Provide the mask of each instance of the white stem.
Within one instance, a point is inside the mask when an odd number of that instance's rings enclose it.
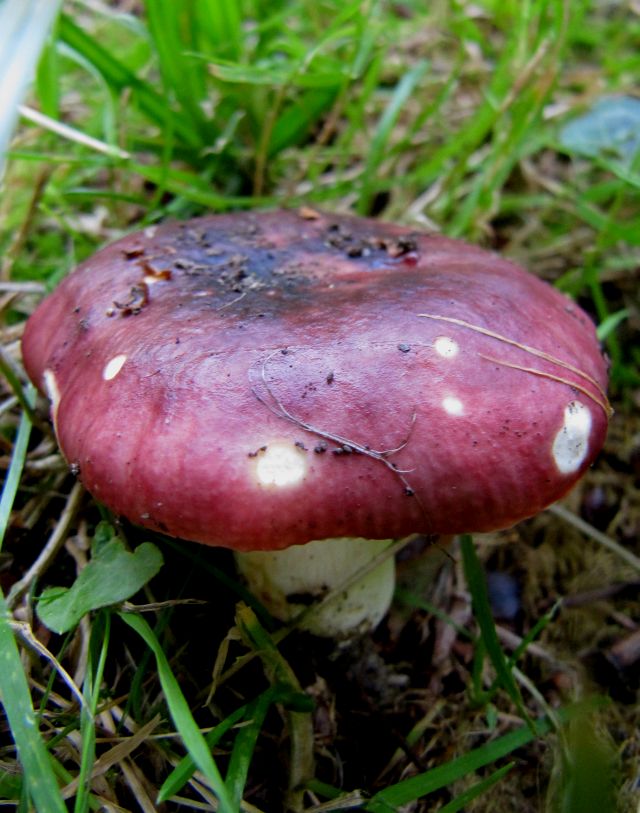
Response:
[[[236,554],[236,562],[250,589],[273,615],[283,621],[290,621],[317,602],[322,601],[322,606],[301,620],[300,627],[320,636],[344,639],[368,632],[375,628],[389,609],[395,585],[395,563],[392,554],[360,579],[352,580],[355,575],[391,545],[390,540],[370,540],[359,538],[337,538],[316,541],[275,552],[260,551]],[[330,599],[325,598],[335,592]]]

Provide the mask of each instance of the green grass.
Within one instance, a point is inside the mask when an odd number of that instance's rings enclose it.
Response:
[[[32,799],[42,813],[59,813],[66,808],[57,792],[58,788],[51,757],[39,733],[36,714],[33,707],[28,681],[23,669],[11,622],[11,616],[4,597],[0,591],[0,651],[2,655],[2,667],[0,671],[0,700],[5,710],[22,766],[25,785],[19,784],[15,789],[25,800]],[[0,500],[0,550],[6,533],[10,512],[18,489],[22,469],[24,465],[31,427],[30,419],[25,411],[19,426],[11,461]],[[33,404],[35,394],[32,389],[26,397]]]
[[[310,205],[426,226],[503,251],[578,300],[593,314],[612,361],[612,394],[624,419],[640,385],[637,290],[640,255],[640,179],[638,161],[623,166],[606,148],[587,156],[563,138],[563,127],[604,96],[633,95],[639,70],[640,15],[623,4],[599,5],[580,0],[513,0],[445,3],[312,0],[143,0],[116,5],[67,0],[48,42],[42,25],[25,19],[19,33],[30,46],[18,57],[18,71],[28,78],[30,56],[41,52],[30,99],[11,149],[0,204],[0,300],[3,340],[0,430],[7,470],[0,506],[0,537],[10,570],[26,571],[65,507],[70,485],[23,380],[16,343],[21,322],[34,306],[31,282],[51,288],[78,262],[115,236],[166,218],[253,207]],[[157,539],[170,562],[132,600],[152,615],[132,610],[115,587],[95,604],[79,602],[85,619],[63,639],[41,628],[33,610],[45,588],[74,582],[100,533],[98,509],[84,506],[70,527],[69,550],[49,561],[16,607],[0,606],[1,649],[0,696],[12,738],[0,741],[0,798],[24,810],[61,811],[66,797],[76,812],[100,809],[105,801],[150,810],[160,799],[174,811],[194,803],[225,811],[273,809],[275,792],[293,809],[393,811],[414,802],[418,811],[492,810],[498,798],[523,804],[526,753],[541,764],[536,810],[544,809],[546,788],[563,788],[549,810],[577,810],[594,755],[604,755],[600,809],[609,804],[617,764],[601,728],[612,712],[597,702],[575,706],[571,701],[594,687],[578,678],[567,694],[552,687],[556,674],[529,654],[533,644],[559,637],[569,613],[554,603],[531,602],[520,645],[508,652],[491,613],[483,566],[491,550],[463,538],[456,585],[469,593],[473,614],[463,622],[426,597],[402,589],[392,618],[450,626],[458,646],[455,672],[465,684],[436,712],[409,698],[402,713],[354,699],[356,720],[380,713],[380,735],[366,747],[389,756],[374,772],[337,765],[347,737],[339,716],[349,717],[346,683],[334,674],[341,653],[310,654],[295,631],[284,635],[237,581],[225,556]],[[603,488],[627,494],[611,472],[631,471],[629,445],[603,463]],[[38,659],[15,632],[16,616],[47,642],[52,660]],[[124,527],[121,557],[133,557],[149,536]],[[392,658],[388,669],[410,672],[422,693],[430,681]],[[617,608],[639,624],[637,602]],[[534,525],[520,532],[534,545],[542,532]],[[574,656],[567,651],[561,674],[572,673]],[[57,665],[78,681],[72,693]],[[207,611],[187,602],[193,597],[208,601]],[[167,578],[174,568],[183,579],[177,586]],[[380,636],[376,652],[394,648]],[[630,418],[621,434],[638,432]],[[4,50],[4,69],[17,55]],[[614,580],[628,578],[622,562]],[[0,123],[12,127],[10,109]]]

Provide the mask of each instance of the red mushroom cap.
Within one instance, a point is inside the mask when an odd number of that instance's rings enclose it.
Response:
[[[603,443],[609,417],[605,366],[591,321],[570,299],[512,263],[465,243],[367,219],[325,215],[307,210],[222,215],[155,226],[121,239],[84,262],[41,304],[27,324],[22,349],[29,376],[50,395],[55,429],[65,457],[94,496],[135,523],[176,536],[244,550],[281,548],[315,539],[343,536],[386,538],[412,532],[447,533],[485,531],[512,525],[561,497],[584,472]]]

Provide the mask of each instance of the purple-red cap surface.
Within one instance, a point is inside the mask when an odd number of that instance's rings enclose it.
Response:
[[[591,321],[571,300],[511,262],[465,243],[371,220],[301,211],[219,215],[155,226],[121,239],[84,262],[38,308],[27,324],[22,350],[29,375],[51,398],[54,427],[65,458],[96,498],[137,524],[180,537],[244,550],[281,548],[327,537],[389,538],[413,532],[440,533],[486,531],[511,525],[559,499],[586,470],[604,441],[610,410],[606,397],[606,368]]]

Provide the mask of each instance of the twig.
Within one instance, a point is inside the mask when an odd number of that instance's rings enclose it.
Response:
[[[602,408],[608,419],[613,415],[613,411],[608,402],[602,400],[594,395],[585,387],[562,376],[557,376],[553,374],[542,370],[513,363],[479,353],[479,357],[485,360],[508,368],[517,370],[551,380],[565,385],[581,392],[588,398]]]
[[[561,505],[556,504],[547,508],[551,513],[572,525],[572,526],[616,555],[621,558],[636,570],[640,572],[640,559],[605,534],[601,532]]]
[[[315,804],[311,807],[305,808],[304,813],[329,813],[355,809],[362,809],[369,797],[362,791],[356,790],[324,803]]]
[[[263,361],[261,371],[261,379],[269,397],[273,403],[269,403],[258,391],[255,386],[251,388],[256,399],[277,416],[287,420],[305,431],[318,437],[335,443],[338,448],[348,449],[352,452],[366,456],[378,461],[395,474],[404,486],[405,492],[413,497],[416,493],[405,476],[413,470],[401,470],[388,458],[404,449],[408,445],[412,431],[416,421],[416,415],[415,410],[412,414],[409,431],[405,439],[396,447],[383,450],[371,449],[367,444],[361,444],[346,437],[316,427],[290,413],[274,393],[266,378],[266,366],[269,360],[280,351],[274,351]]]
[[[20,638],[24,644],[51,663],[54,668],[59,674],[81,706],[86,706],[86,702],[80,690],[71,676],[59,662],[50,650],[36,638],[30,625],[26,622],[10,621],[10,624],[13,630]]]
[[[55,528],[38,557],[22,579],[15,583],[10,592],[7,601],[10,608],[14,608],[19,599],[35,580],[42,576],[51,564],[65,541],[69,529],[81,502],[84,492],[82,485],[78,481],[73,487],[70,493],[65,507],[60,516]]]
[[[517,649],[523,644],[523,638],[512,631],[500,625],[496,624],[495,626],[498,637],[503,645],[512,651]],[[527,654],[532,655],[545,661],[556,668],[560,668],[564,665],[559,661],[541,645],[534,642],[529,642],[526,648]]]
[[[219,312],[227,308],[232,306],[240,301],[246,297],[248,291],[244,291],[236,297],[228,302],[225,303],[216,309],[216,312]]]
[[[16,396],[9,396],[0,406],[0,416],[12,410],[19,402]]]
[[[323,598],[301,612],[287,625],[294,629],[302,622],[322,611],[325,607],[350,590],[352,586],[358,582],[388,559],[398,553],[418,536],[414,534],[403,538],[391,544],[333,589]]]
[[[20,379],[20,372],[13,361],[6,352],[4,348],[0,346],[0,372],[6,379],[23,409],[33,424],[40,426],[41,423],[29,401]]]
[[[123,760],[127,757],[140,745],[145,742],[148,737],[160,723],[160,715],[156,716],[140,728],[130,737],[118,741],[114,746],[104,753],[95,761],[91,774],[91,780],[104,774],[113,767],[118,765],[122,767]],[[70,798],[76,793],[79,779],[75,778],[61,790],[63,798]],[[105,712],[100,715],[101,724],[111,733],[115,735],[115,728],[113,723],[109,724],[110,716]]]
[[[388,558],[397,553],[403,548],[414,540],[415,534],[403,538],[391,544],[364,566],[359,569],[334,588],[318,603],[303,611],[285,626],[273,633],[271,637],[275,645],[280,644],[292,631],[296,629],[302,618],[320,609],[348,590],[351,586]],[[252,651],[237,657],[233,664],[217,678],[217,687],[226,682],[256,656],[256,652]]]
[[[574,608],[609,600],[625,590],[634,590],[636,595],[640,589],[640,581],[634,580],[618,582],[578,593],[570,594],[563,597],[562,602],[562,606],[566,608]]]
[[[126,160],[131,159],[131,154],[119,148],[89,136],[82,132],[58,121],[30,107],[22,105],[18,108],[21,116],[30,122],[62,137],[115,159]]]
[[[40,201],[47,184],[53,172],[53,167],[47,165],[39,170],[32,188],[27,212],[21,220],[21,224],[14,234],[9,245],[4,252],[4,256],[0,265],[0,291],[7,291],[19,293],[35,293],[44,294],[46,290],[45,284],[34,282],[9,282],[12,265],[21,252],[26,243],[37,212]]]
[[[606,652],[607,659],[620,671],[627,669],[637,662],[640,658],[640,629],[634,630],[634,632],[613,644]]]
[[[4,293],[5,292],[19,294],[44,294],[46,291],[46,287],[43,283],[33,282],[19,282],[3,280],[0,280],[0,292]]]
[[[514,677],[518,683],[526,689],[537,703],[549,720],[554,729],[558,732],[561,728],[560,720],[556,712],[550,705],[539,690],[533,681],[515,666],[513,666],[512,671]]]
[[[120,611],[125,612],[141,613],[150,612],[157,612],[163,609],[177,606],[194,605],[204,605],[208,603],[207,601],[198,599],[190,598],[192,599],[175,599],[142,604],[136,604],[126,601],[120,606]]]
[[[603,388],[592,376],[572,364],[529,345],[523,344],[503,335],[482,327],[457,318],[443,316],[438,314],[420,313],[418,317],[449,323],[468,329],[503,343],[517,348],[533,356],[570,371],[592,385],[596,390],[601,398],[595,396],[582,386],[563,378],[555,376],[533,368],[526,368],[500,360],[482,356],[488,360],[531,373],[550,378],[578,389],[602,408],[609,419],[613,412]]]

